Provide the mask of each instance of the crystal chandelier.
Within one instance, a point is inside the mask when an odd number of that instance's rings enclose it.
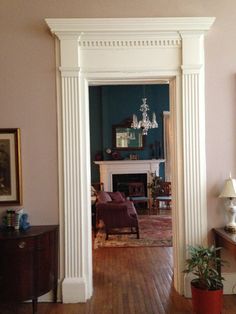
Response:
[[[142,132],[143,135],[147,135],[148,129],[157,128],[158,128],[158,124],[156,120],[156,116],[153,112],[152,121],[150,121],[147,111],[149,111],[149,107],[147,103],[146,104],[147,98],[142,98],[143,103],[142,104],[140,107],[140,111],[142,112],[142,120],[138,121],[137,117],[134,113],[133,116],[133,121],[131,124],[131,128],[138,129],[142,128],[143,129]]]

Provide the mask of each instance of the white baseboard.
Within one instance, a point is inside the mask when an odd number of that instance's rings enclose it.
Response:
[[[223,293],[227,295],[228,294],[236,294],[236,272],[232,273],[222,273],[222,275],[225,279],[223,283],[224,284],[224,288]],[[191,298],[191,292],[190,283],[194,276],[189,275],[185,275],[184,282],[184,296],[187,298]],[[38,302],[53,302],[53,298],[52,291],[48,293],[43,295],[38,298]],[[61,282],[58,282],[58,297],[57,299],[60,303],[62,299],[61,294]]]
[[[85,302],[87,301],[86,294],[87,289],[86,288],[86,283],[84,279],[79,277],[75,277],[77,278],[65,278],[62,283],[62,299],[63,303],[72,303]]]
[[[224,287],[223,289],[223,293],[227,295],[228,294],[236,294],[236,272],[232,273],[222,273],[222,277],[226,278],[225,279],[223,282]],[[194,277],[195,276],[188,274],[190,275],[185,275],[184,282],[184,295],[186,298],[190,298],[192,297],[191,292],[191,287],[190,285],[191,281]]]

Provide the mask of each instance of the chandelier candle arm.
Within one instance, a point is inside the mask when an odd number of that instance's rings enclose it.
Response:
[[[131,124],[131,128],[137,129],[138,127],[138,122],[137,117],[134,113],[133,116],[133,122]]]
[[[156,120],[156,115],[153,111],[152,125],[155,126],[156,129],[158,126],[158,124]]]

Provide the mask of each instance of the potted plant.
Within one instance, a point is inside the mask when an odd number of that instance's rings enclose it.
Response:
[[[192,273],[196,276],[191,282],[192,299],[193,309],[194,313],[201,314],[220,314],[222,310],[223,300],[223,282],[224,278],[222,277],[220,272],[220,268],[224,263],[217,253],[222,248],[217,248],[214,246],[209,247],[197,246],[196,247],[190,246],[189,251],[190,257],[186,261],[186,269],[183,271],[186,273]]]
[[[155,203],[157,195],[158,190],[160,187],[160,181],[162,180],[161,177],[157,176],[156,173],[151,173],[150,175],[152,179],[150,183],[149,182],[147,187],[150,189],[150,193],[152,198],[152,207],[154,210],[155,206]]]

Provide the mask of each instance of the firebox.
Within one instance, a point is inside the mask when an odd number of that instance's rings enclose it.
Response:
[[[126,196],[129,196],[129,183],[136,182],[141,182],[144,184],[145,192],[145,196],[147,196],[147,174],[145,173],[130,173],[126,174],[113,174],[112,177],[112,183],[113,191],[119,191],[125,193]]]

